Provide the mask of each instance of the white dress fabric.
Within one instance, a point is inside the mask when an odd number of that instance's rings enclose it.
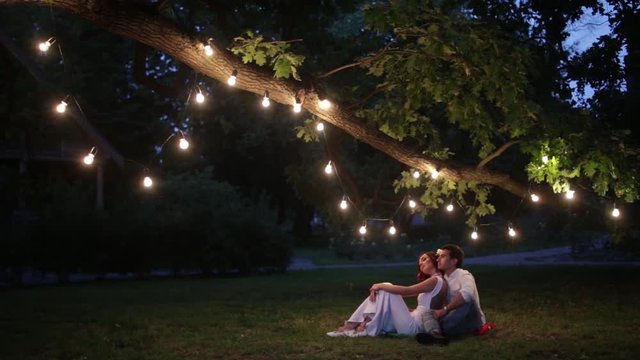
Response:
[[[405,335],[414,335],[424,331],[422,320],[422,314],[429,310],[432,298],[438,294],[442,288],[444,281],[441,276],[436,276],[437,282],[435,287],[429,293],[420,293],[417,297],[418,306],[412,311],[409,310],[401,295],[394,294],[381,290],[378,291],[375,302],[370,301],[368,297],[364,300],[347,321],[360,323],[365,320],[365,316],[369,316],[370,320],[366,326],[366,332],[367,336],[377,336],[384,332],[394,332]]]

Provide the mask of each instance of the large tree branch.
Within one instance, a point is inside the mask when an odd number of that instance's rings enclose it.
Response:
[[[521,140],[511,140],[503,145],[491,154],[489,155],[480,162],[477,166],[478,169],[483,167],[488,163],[494,159],[499,156],[510,147],[521,142]]]
[[[124,2],[118,2],[74,0],[0,0],[0,5],[15,4],[29,4],[56,7],[92,22],[109,31],[135,40],[162,51],[200,72],[223,83],[234,70],[238,72],[236,88],[261,95],[268,89],[272,101],[292,106],[296,95],[302,90],[305,96],[303,106],[307,111],[332,124],[359,140],[385,153],[410,167],[426,172],[437,169],[442,177],[454,181],[464,180],[493,185],[519,196],[527,196],[527,187],[506,174],[428,157],[407,147],[402,143],[391,138],[378,130],[364,125],[352,112],[338,104],[327,110],[321,109],[318,104],[319,96],[311,83],[279,79],[275,79],[271,71],[246,64],[225,49],[215,48],[216,55],[211,57],[204,56],[202,39],[186,34],[171,22],[141,8],[134,7]]]

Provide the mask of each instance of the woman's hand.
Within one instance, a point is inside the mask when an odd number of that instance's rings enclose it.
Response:
[[[382,283],[376,283],[371,286],[370,291],[369,300],[373,302],[375,302],[376,296],[378,291],[382,289]]]
[[[373,290],[373,288],[370,290],[369,299],[371,302],[375,302],[377,293],[377,290]]]

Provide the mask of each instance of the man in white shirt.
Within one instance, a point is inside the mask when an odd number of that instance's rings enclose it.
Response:
[[[461,268],[464,258],[464,252],[459,246],[451,244],[442,246],[437,252],[438,258],[438,270],[442,271],[448,284],[448,303],[442,308],[434,311],[432,315],[439,320],[444,334],[448,336],[467,334],[479,331],[483,333],[494,326],[492,324],[486,323],[485,316],[480,306],[480,301],[474,277],[470,272]],[[424,334],[419,334],[416,338],[420,343],[432,343],[432,339]]]

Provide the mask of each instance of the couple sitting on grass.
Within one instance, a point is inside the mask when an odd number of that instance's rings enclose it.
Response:
[[[426,344],[436,343],[444,345],[448,344],[448,336],[474,333],[481,334],[494,327],[491,323],[487,323],[481,308],[475,280],[471,273],[461,268],[464,258],[464,253],[460,246],[449,244],[442,247],[436,252],[426,252],[420,256],[418,262],[417,283],[410,286],[394,285],[388,282],[372,284],[369,296],[355,311],[342,327],[326,334],[333,337],[344,336],[356,337],[361,336],[378,336],[391,333],[402,335],[415,335],[418,342]],[[402,297],[417,296],[418,306],[410,312]]]

